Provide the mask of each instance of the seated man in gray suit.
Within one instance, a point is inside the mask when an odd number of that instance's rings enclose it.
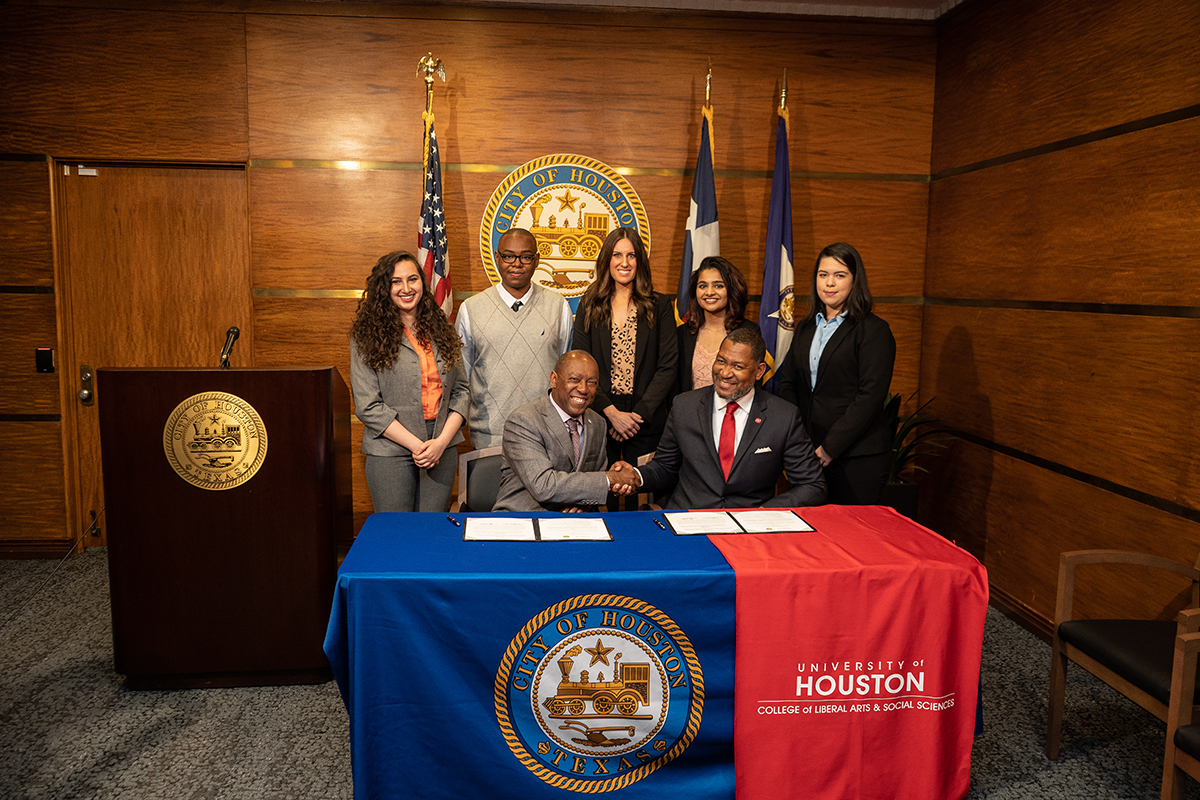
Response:
[[[653,460],[638,469],[646,492],[664,492],[676,483],[666,507],[676,508],[798,507],[824,504],[827,494],[823,472],[796,406],[754,386],[765,373],[765,343],[757,329],[741,328],[731,331],[723,341],[713,367],[713,385],[676,396]],[[776,480],[785,470],[792,488],[776,497]]]
[[[582,351],[570,351],[561,356],[550,376],[550,393],[519,407],[508,416],[503,428],[501,480],[494,511],[578,511],[604,503],[610,490],[625,496],[633,490],[637,475],[629,464],[620,462],[607,472],[606,423],[598,413],[590,409],[599,385],[598,365],[591,355]]]

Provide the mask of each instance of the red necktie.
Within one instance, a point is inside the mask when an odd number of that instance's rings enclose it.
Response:
[[[735,444],[736,424],[734,414],[737,407],[737,402],[730,402],[726,408],[726,414],[722,423],[718,453],[725,479],[728,480],[734,459],[735,451]]]

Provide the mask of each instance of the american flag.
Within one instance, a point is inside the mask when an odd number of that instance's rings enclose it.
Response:
[[[447,236],[442,197],[440,159],[432,112],[424,112],[423,116],[425,123],[424,150],[424,187],[422,204],[418,226],[418,259],[423,266],[427,280],[436,301],[446,314],[450,315],[452,304],[447,247]]]

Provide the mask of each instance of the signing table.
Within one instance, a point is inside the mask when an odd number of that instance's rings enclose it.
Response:
[[[376,514],[368,519],[340,570],[325,647],[349,712],[355,797],[448,797],[527,798],[615,792],[622,798],[780,798],[960,798],[967,793],[988,582],[982,565],[951,542],[884,507],[826,507],[795,509],[816,532],[682,537],[660,528],[660,511],[599,515],[607,522],[613,541],[463,542],[462,514]]]

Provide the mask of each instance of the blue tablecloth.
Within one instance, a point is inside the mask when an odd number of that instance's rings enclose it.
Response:
[[[441,514],[376,514],[368,519],[340,569],[325,647],[350,715],[355,797],[563,798],[563,788],[581,792],[619,791],[622,798],[734,797],[733,720],[735,573],[707,537],[676,537],[656,526],[651,512],[602,515],[614,536],[611,542],[463,542],[463,531]]]

